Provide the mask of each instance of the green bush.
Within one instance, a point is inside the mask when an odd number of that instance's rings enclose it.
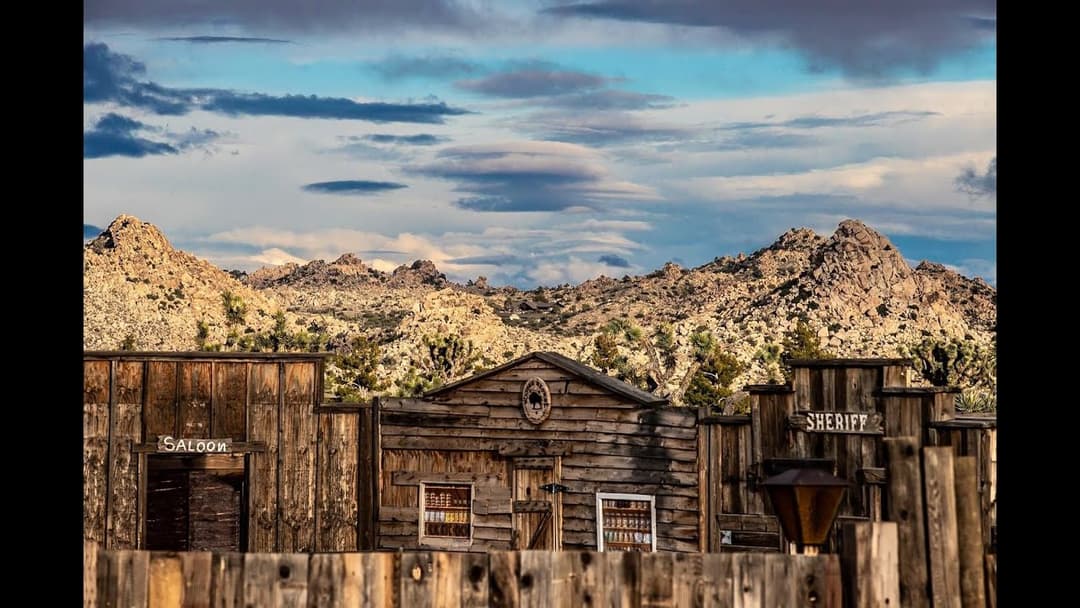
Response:
[[[246,304],[240,296],[229,291],[222,292],[222,300],[227,322],[230,325],[238,325],[244,323],[247,310]]]

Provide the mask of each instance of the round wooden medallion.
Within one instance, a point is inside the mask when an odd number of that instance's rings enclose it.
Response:
[[[525,384],[522,393],[522,405],[525,416],[531,423],[540,424],[548,418],[551,412],[551,398],[549,389],[544,380],[538,377],[532,377]]]

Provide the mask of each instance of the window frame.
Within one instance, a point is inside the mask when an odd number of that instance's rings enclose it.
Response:
[[[620,493],[614,493],[596,492],[596,528],[597,550],[602,552],[607,550],[604,540],[604,522],[607,516],[603,506],[603,500],[620,500],[643,501],[649,502],[651,536],[649,552],[656,552],[657,537],[656,506],[655,495]]]
[[[475,513],[474,509],[475,497],[475,484],[468,482],[423,481],[419,483],[418,504],[418,541],[421,546],[446,548],[457,547],[468,547],[473,546],[475,525]],[[426,492],[428,488],[446,488],[444,487],[468,488],[468,505],[465,512],[468,513],[468,537],[446,536],[431,536],[425,534],[425,524],[435,522],[426,522],[424,518],[427,511],[426,502]]]

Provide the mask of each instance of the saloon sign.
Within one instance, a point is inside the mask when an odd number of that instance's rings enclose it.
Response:
[[[157,452],[162,453],[192,453],[196,454],[227,453],[232,452],[232,438],[220,439],[176,438],[167,435],[158,437]]]
[[[789,422],[792,427],[809,433],[859,434],[878,435],[883,434],[881,415],[877,412],[821,411],[801,411],[790,417]]]

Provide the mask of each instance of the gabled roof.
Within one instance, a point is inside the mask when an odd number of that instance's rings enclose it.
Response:
[[[546,351],[535,351],[496,367],[435,389],[424,394],[425,399],[436,396],[474,381],[488,377],[513,367],[530,359],[538,359],[573,374],[598,387],[636,402],[642,405],[656,406],[669,404],[669,399],[654,395],[616,378],[607,375],[587,365],[554,352]]]

